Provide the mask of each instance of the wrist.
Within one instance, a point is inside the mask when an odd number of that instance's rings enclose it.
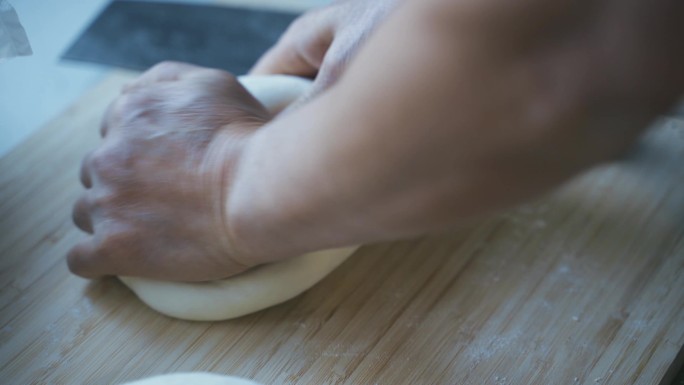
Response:
[[[234,236],[233,225],[230,219],[232,210],[228,204],[236,177],[247,145],[256,132],[253,127],[236,128],[232,125],[219,129],[218,133],[211,140],[201,165],[200,172],[203,176],[200,187],[204,190],[204,205],[212,217],[215,245],[220,248],[221,254],[226,256],[226,262],[235,262],[246,268],[253,265],[251,255],[238,237]]]
[[[224,200],[225,204],[223,212],[227,230],[227,236],[236,256],[247,265],[253,265],[271,262],[297,254],[296,250],[289,249],[287,242],[276,242],[280,238],[288,238],[286,233],[289,229],[286,218],[285,208],[278,206],[277,193],[267,186],[268,175],[262,175],[259,171],[259,165],[263,160],[256,156],[258,135],[254,134],[245,141],[238,161],[226,181],[227,185],[227,193]]]
[[[269,187],[268,175],[261,174],[260,165],[267,160],[262,158],[269,152],[261,151],[260,135],[255,133],[244,140],[239,158],[230,173],[230,177],[226,179],[227,186],[224,197],[224,220],[226,224],[226,233],[233,252],[239,260],[244,261],[246,265],[253,265],[271,262],[297,254],[301,251],[287,242],[277,241],[281,239],[288,239],[291,228],[288,224],[286,208],[278,205],[277,191]]]
[[[247,142],[232,180],[226,200],[226,219],[231,240],[241,255],[254,264],[271,262],[313,251],[357,244],[346,217],[353,211],[340,200],[338,189],[332,187],[334,178],[322,167],[313,167],[317,162],[311,160],[304,149],[313,147],[308,138],[291,134],[291,128],[305,124],[297,118],[299,110],[262,128]],[[312,171],[316,175],[305,175]]]

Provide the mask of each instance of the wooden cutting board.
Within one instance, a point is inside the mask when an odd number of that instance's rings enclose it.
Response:
[[[684,359],[684,119],[665,119],[643,139],[626,161],[585,174],[550,196],[461,230],[418,239],[363,247],[330,276],[298,298],[258,313],[226,322],[200,323],[171,319],[151,311],[117,280],[88,281],[69,274],[63,257],[81,235],[70,222],[71,206],[81,191],[77,175],[81,157],[97,145],[100,115],[132,73],[116,72],[0,162],[0,384],[114,384],[160,373],[201,370],[247,377],[265,384],[592,384],[668,384]]]
[[[408,241],[364,247],[334,273],[305,294],[282,305],[232,321],[212,323],[185,322],[164,317],[145,307],[131,292],[114,279],[90,282],[69,274],[63,258],[67,251],[81,236],[70,222],[71,205],[81,191],[77,178],[80,158],[98,143],[97,130],[101,114],[131,73],[115,73],[30,139],[0,161],[0,307],[0,377],[3,383],[109,384],[172,371],[206,370],[248,377],[269,384],[658,384],[677,370],[675,360],[684,343],[684,121],[675,118],[662,121],[624,162],[589,173],[547,198],[455,232]]]

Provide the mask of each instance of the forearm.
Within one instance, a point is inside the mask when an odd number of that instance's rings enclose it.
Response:
[[[635,100],[596,81],[606,73],[600,70],[594,36],[575,33],[573,23],[542,40],[502,38],[515,35],[501,22],[500,31],[480,30],[488,21],[459,23],[459,11],[452,14],[441,12],[439,0],[431,6],[411,4],[398,11],[369,42],[337,86],[308,105],[269,124],[251,139],[239,167],[228,201],[228,215],[235,240],[253,254],[274,258],[322,248],[399,238],[435,230],[532,197],[552,187],[589,166],[605,160],[627,147],[654,116],[672,102],[682,87],[681,76],[671,90],[655,87],[659,99],[639,108]],[[541,32],[547,31],[548,20],[534,20]],[[606,100],[616,103],[605,107]]]

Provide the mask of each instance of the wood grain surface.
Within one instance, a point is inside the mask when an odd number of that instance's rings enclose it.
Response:
[[[99,120],[108,103],[134,74],[117,71],[0,162],[0,384],[113,384],[162,373],[199,370],[248,377],[264,384],[591,384],[665,384],[673,380],[684,354],[684,119],[664,118],[623,162],[592,171],[545,198],[460,230],[419,239],[363,247],[334,273],[300,297],[261,312],[230,321],[211,323],[186,322],[165,317],[147,308],[117,280],[108,279],[91,282],[69,274],[63,257],[81,235],[70,222],[71,206],[81,191],[77,175],[81,157],[97,145]]]

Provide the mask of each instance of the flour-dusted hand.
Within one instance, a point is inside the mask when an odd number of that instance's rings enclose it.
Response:
[[[68,253],[69,268],[76,274],[87,277],[107,275],[127,275],[190,281],[221,278],[240,272],[256,262],[243,258],[231,238],[225,210],[227,193],[234,170],[244,146],[252,133],[270,119],[269,113],[229,73],[178,63],[167,62],[154,67],[124,89],[122,93],[111,105],[102,123],[103,143],[82,162],[81,180],[87,190],[74,206],[73,218],[76,225],[91,235]]]

